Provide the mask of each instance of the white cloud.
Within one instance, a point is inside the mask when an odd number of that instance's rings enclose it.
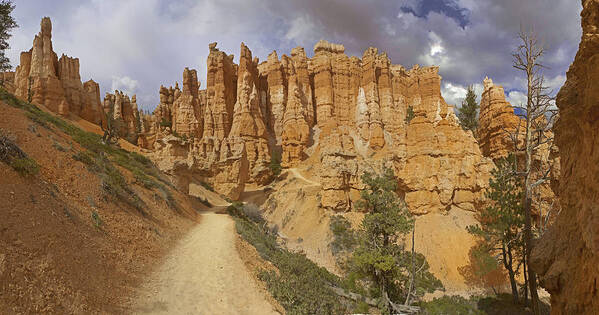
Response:
[[[442,85],[441,92],[442,96],[448,104],[455,106],[456,108],[461,107],[462,102],[465,98],[467,93],[467,87],[465,86],[454,84],[447,82]],[[475,93],[477,102],[480,102],[480,98],[483,90],[483,85],[478,83],[473,85],[474,93]]]
[[[525,108],[527,101],[527,95],[522,92],[515,90],[514,91],[510,91],[507,96],[506,99],[512,106],[516,107],[520,106],[524,106]]]
[[[123,92],[131,96],[134,94],[136,94],[137,88],[139,84],[137,80],[131,79],[130,77],[126,76],[118,77],[120,76],[112,76],[112,80],[111,89],[113,91],[118,90]]]
[[[30,49],[34,35],[38,32],[40,17],[48,15],[52,18],[54,51],[80,58],[82,80],[92,78],[99,83],[103,92],[112,87],[113,76],[124,74],[132,81],[138,81],[135,89],[142,107],[153,108],[158,104],[158,90],[161,84],[168,86],[180,80],[184,67],[197,68],[199,78],[205,88],[208,43],[217,41],[220,50],[237,56],[242,40],[261,61],[275,48],[281,55],[297,45],[304,46],[309,56],[317,40],[324,39],[344,44],[348,55],[361,56],[365,48],[373,46],[387,52],[392,61],[410,67],[414,64],[439,65],[446,99],[459,105],[466,85],[481,82],[485,74],[504,84],[507,90],[522,89],[520,75],[511,66],[511,53],[515,43],[515,36],[521,22],[532,22],[549,48],[546,58],[548,82],[556,90],[563,82],[565,72],[575,53],[580,37],[580,2],[557,0],[505,0],[500,7],[492,0],[455,0],[454,4],[470,10],[468,25],[464,29],[452,18],[440,12],[432,11],[422,18],[400,10],[403,5],[419,11],[421,0],[381,1],[369,0],[313,0],[291,1],[269,0],[180,0],[174,1],[146,0],[31,0],[16,2],[15,16],[20,26],[14,30],[7,53],[13,64],[18,64],[19,53]]]

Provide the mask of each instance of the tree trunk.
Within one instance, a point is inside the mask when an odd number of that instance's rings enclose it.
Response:
[[[524,254],[523,260],[524,260],[523,264],[524,272],[524,306],[528,306],[528,282],[527,269],[528,271],[526,257]]]
[[[404,305],[409,305],[410,300],[410,296],[413,288],[415,274],[414,257],[414,246],[415,242],[414,238],[415,234],[415,225],[414,223],[412,234],[412,239],[411,260],[411,275],[408,292],[406,298]]]
[[[525,220],[525,243],[526,241],[525,260],[530,261],[532,239],[531,214],[531,199],[527,195],[525,202],[525,209],[526,213]],[[538,315],[540,314],[538,293],[536,283],[536,272],[531,268],[527,268],[528,275],[528,287],[530,288],[531,300],[531,305],[533,314]]]
[[[508,244],[507,248],[508,262],[507,267],[512,291],[513,299],[513,300],[516,305],[519,301],[519,297],[517,284],[515,278],[515,273],[513,269],[513,262],[511,248]]]

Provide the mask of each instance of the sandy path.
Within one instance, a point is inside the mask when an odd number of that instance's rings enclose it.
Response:
[[[317,182],[307,179],[299,172],[297,168],[289,168],[288,171],[294,175],[296,177],[306,182],[311,185],[316,186],[320,186],[321,184]]]
[[[142,314],[278,314],[257,287],[239,256],[235,246],[236,233],[234,229],[234,221],[225,214],[206,213],[202,215],[201,222],[183,239],[179,243],[167,257],[164,263],[141,288],[139,296],[133,307],[135,313]]]

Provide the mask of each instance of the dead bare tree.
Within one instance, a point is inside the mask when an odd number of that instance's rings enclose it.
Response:
[[[551,93],[545,84],[545,80],[542,72],[543,66],[541,59],[545,52],[545,48],[538,40],[534,29],[528,32],[522,29],[518,36],[521,42],[513,54],[513,67],[525,73],[527,80],[527,101],[525,106],[514,106],[520,110],[519,115],[521,119],[514,130],[506,130],[514,146],[515,156],[523,158],[522,163],[516,163],[515,175],[521,176],[524,182],[524,213],[525,217],[524,238],[524,258],[525,264],[529,262],[533,239],[532,208],[532,201],[535,196],[535,188],[549,180],[551,169],[551,164],[547,165],[538,162],[541,153],[539,149],[543,146],[552,146],[553,140],[550,131],[553,125],[554,118],[557,113]],[[540,314],[536,272],[525,265],[525,287],[530,289],[533,314]],[[540,160],[546,159],[543,156]]]

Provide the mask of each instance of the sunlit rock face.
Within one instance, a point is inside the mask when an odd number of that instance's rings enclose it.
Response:
[[[583,4],[582,19],[582,37],[578,52],[567,73],[567,81],[558,94],[556,102],[560,112],[560,117],[555,127],[555,141],[558,146],[561,163],[561,176],[556,190],[559,196],[562,210],[554,223],[533,249],[531,265],[538,273],[542,284],[551,294],[552,314],[593,314],[599,310],[599,203],[599,188],[597,181],[599,170],[599,109],[599,91],[596,87],[599,77],[599,0],[584,0]]]
[[[29,101],[37,105],[42,105],[51,111],[66,116],[72,115],[80,117],[94,123],[101,123],[102,113],[99,98],[99,93],[91,83],[86,82],[86,87],[81,81],[79,59],[62,55],[59,59],[52,46],[52,26],[50,18],[45,17],[41,20],[40,31],[33,40],[33,47],[28,51],[21,53],[19,64],[13,74],[4,74],[5,80],[9,82],[8,89],[21,99]]]
[[[234,63],[234,57],[219,50],[214,43],[209,45],[207,89],[197,91],[195,71],[186,69],[183,76],[183,90],[161,87],[159,105],[151,116],[144,116],[142,124],[144,131],[140,136],[140,144],[153,151],[162,138],[172,133],[190,143],[180,159],[204,159],[207,164],[213,163],[223,156],[223,143],[244,143],[248,169],[247,184],[262,185],[272,180],[271,157],[280,155],[282,167],[300,167],[308,163],[314,165],[321,183],[320,207],[337,211],[351,211],[363,185],[360,178],[364,171],[392,167],[400,181],[401,192],[414,213],[444,212],[456,207],[473,212],[480,203],[483,189],[487,184],[492,162],[483,156],[473,136],[461,129],[451,106],[447,105],[440,94],[441,78],[438,74],[438,67],[421,67],[417,65],[409,70],[391,63],[387,55],[370,46],[360,58],[347,56],[343,45],[320,41],[314,47],[314,57],[308,58],[302,47],[293,48],[289,57],[272,52],[264,62],[252,57],[250,49],[242,43],[238,63]],[[416,115],[411,122],[405,121],[409,107]]]

